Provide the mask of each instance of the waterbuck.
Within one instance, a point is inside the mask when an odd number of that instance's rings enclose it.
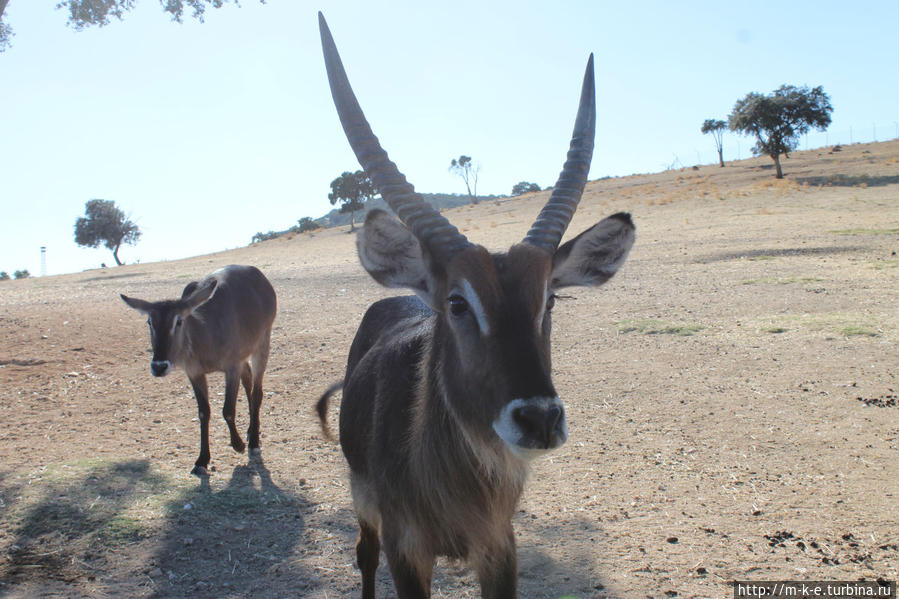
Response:
[[[362,166],[400,221],[380,210],[370,212],[356,242],[361,263],[376,281],[388,287],[411,289],[417,296],[392,297],[375,303],[367,310],[349,351],[339,419],[340,443],[350,469],[352,499],[360,528],[356,551],[364,599],[373,599],[380,548],[385,551],[399,599],[429,597],[432,572],[437,556],[465,559],[476,569],[485,599],[517,597],[517,563],[511,519],[527,478],[529,460],[562,445],[568,437],[564,408],[551,380],[550,349],[551,312],[558,289],[568,286],[604,284],[622,265],[634,241],[635,229],[628,213],[612,215],[558,247],[584,189],[592,155],[595,121],[593,58],[588,61],[568,159],[549,200],[523,241],[500,255],[473,244],[416,193],[384,151],[368,125],[351,88],[327,25],[319,12],[322,43],[332,96],[349,143]],[[340,383],[323,394],[316,407],[325,433],[328,402]]]
[[[242,381],[249,404],[250,421],[247,436],[251,453],[258,452],[260,427],[259,414],[263,395],[262,380],[269,355],[271,330],[276,313],[276,294],[271,284],[261,271],[252,266],[229,265],[212,273],[199,282],[191,282],[184,289],[180,299],[152,302],[120,295],[127,305],[147,315],[153,353],[150,370],[153,377],[164,377],[176,366],[184,369],[191,383],[198,405],[201,436],[200,453],[191,472],[198,476],[206,476],[210,458],[208,435],[210,412],[206,374],[212,372],[225,372],[225,396],[223,415],[229,428],[232,448],[242,453],[246,447],[235,426],[235,412],[238,390]]]

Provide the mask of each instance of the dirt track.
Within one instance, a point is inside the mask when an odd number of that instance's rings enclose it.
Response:
[[[730,580],[842,580],[899,578],[899,258],[899,141],[796,154],[784,164],[788,179],[776,183],[766,160],[592,182],[569,232],[576,233],[613,211],[629,210],[638,226],[638,242],[622,272],[601,290],[575,290],[554,311],[554,379],[568,411],[571,440],[551,457],[536,463],[517,518],[521,597],[730,597]],[[355,259],[353,237],[342,230],[330,230],[194,259],[0,283],[0,597],[343,597],[359,593],[353,548],[356,532],[340,448],[323,441],[311,409],[318,394],[341,376],[352,335],[368,303],[390,294],[368,278]],[[149,375],[149,342],[144,320],[118,300],[118,292],[151,299],[177,296],[186,283],[228,262],[254,264],[268,274],[280,298],[262,412],[263,460],[251,461],[229,449],[225,423],[213,420],[211,444],[215,472],[206,486],[188,475],[199,447],[195,403],[183,373],[158,381]],[[447,212],[470,239],[498,251],[521,239],[545,198],[543,193]],[[461,564],[440,563],[435,576],[434,597],[478,597],[474,579]],[[394,596],[385,565],[381,565],[381,596]],[[221,375],[210,378],[211,396],[221,398]],[[246,398],[239,399],[238,421],[246,429]]]

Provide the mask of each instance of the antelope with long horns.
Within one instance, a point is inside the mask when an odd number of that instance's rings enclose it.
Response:
[[[276,313],[276,294],[267,278],[254,266],[231,265],[215,271],[199,282],[191,282],[185,287],[179,300],[149,301],[120,295],[126,304],[148,317],[153,355],[150,367],[153,377],[164,377],[177,365],[187,373],[197,401],[201,433],[201,449],[191,474],[206,476],[210,460],[209,439],[210,408],[206,375],[211,372],[221,371],[225,373],[225,396],[223,414],[229,429],[232,448],[242,453],[246,446],[236,428],[235,419],[236,404],[239,387],[242,382],[249,404],[250,420],[247,437],[251,453],[258,453],[260,444],[260,408],[263,396],[262,381],[269,355],[271,330]]]
[[[399,220],[378,209],[369,213],[356,242],[361,265],[383,286],[412,290],[417,296],[394,297],[376,302],[367,310],[349,351],[339,418],[339,440],[350,469],[352,498],[360,529],[356,550],[364,599],[373,599],[380,549],[384,549],[399,599],[429,597],[432,572],[437,556],[466,559],[477,572],[484,599],[517,597],[517,564],[512,518],[527,478],[530,460],[562,445],[568,436],[564,407],[551,380],[550,347],[551,314],[558,289],[576,285],[598,286],[610,279],[626,259],[636,234],[629,214],[612,215],[558,247],[583,192],[592,156],[595,121],[593,58],[588,61],[567,161],[548,201],[522,242],[497,255],[471,242],[417,194],[379,144],[360,109],[323,16],[319,13],[322,44],[331,91],[342,126],[357,158]],[[326,435],[328,400],[341,384],[329,388],[316,405]]]

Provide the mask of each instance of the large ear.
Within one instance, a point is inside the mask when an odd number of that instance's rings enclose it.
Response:
[[[597,286],[603,284],[613,276],[624,262],[635,240],[635,227],[628,213],[617,213],[603,220],[560,247],[554,255],[551,287],[557,289],[568,286]]]
[[[197,286],[193,283],[188,284],[183,292],[181,301],[186,305],[187,313],[191,312],[209,300],[213,295],[217,287],[217,279],[209,279],[201,285]],[[195,286],[195,289],[185,298],[191,286]]]
[[[132,298],[127,296],[121,293],[120,296],[125,303],[130,307],[144,314],[149,314],[152,307],[152,303],[147,301],[136,298]]]
[[[386,287],[411,289],[429,305],[433,307],[435,289],[434,278],[430,272],[420,243],[410,230],[400,222],[383,210],[375,209],[368,213],[363,229],[357,235],[357,248],[359,257],[363,266],[375,280]]]

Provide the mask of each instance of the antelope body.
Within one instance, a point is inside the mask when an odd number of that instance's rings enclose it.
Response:
[[[364,599],[372,599],[380,550],[384,549],[399,599],[429,597],[433,566],[438,555],[468,560],[478,573],[483,598],[517,597],[517,567],[512,518],[529,472],[529,460],[562,445],[568,437],[564,408],[551,380],[550,347],[551,312],[558,288],[574,285],[601,285],[622,265],[634,240],[634,226],[628,214],[613,214],[559,248],[559,243],[583,191],[592,154],[595,118],[592,55],[587,65],[571,149],[553,194],[524,241],[503,254],[492,254],[469,240],[421,198],[389,159],[372,132],[351,89],[327,25],[319,13],[322,42],[332,95],[346,135],[359,161],[402,223],[381,210],[370,212],[356,242],[362,266],[382,285],[413,290],[417,296],[392,297],[375,303],[367,310],[350,348],[339,419],[340,444],[349,466],[353,502],[360,528],[356,550]],[[323,394],[316,407],[325,433],[328,400],[340,383]]]
[[[232,448],[242,453],[246,447],[235,426],[235,415],[238,390],[242,382],[249,404],[250,421],[247,438],[251,452],[258,452],[260,427],[259,414],[263,395],[262,380],[269,356],[271,331],[276,312],[276,294],[267,278],[254,266],[229,265],[212,273],[199,282],[191,282],[184,289],[180,299],[151,302],[122,295],[124,303],[148,316],[153,354],[150,373],[156,377],[166,376],[176,365],[185,371],[191,383],[198,405],[201,434],[201,448],[192,473],[199,476],[207,474],[210,458],[208,437],[210,413],[206,375],[211,372],[225,372],[225,390],[223,416],[229,428]]]

